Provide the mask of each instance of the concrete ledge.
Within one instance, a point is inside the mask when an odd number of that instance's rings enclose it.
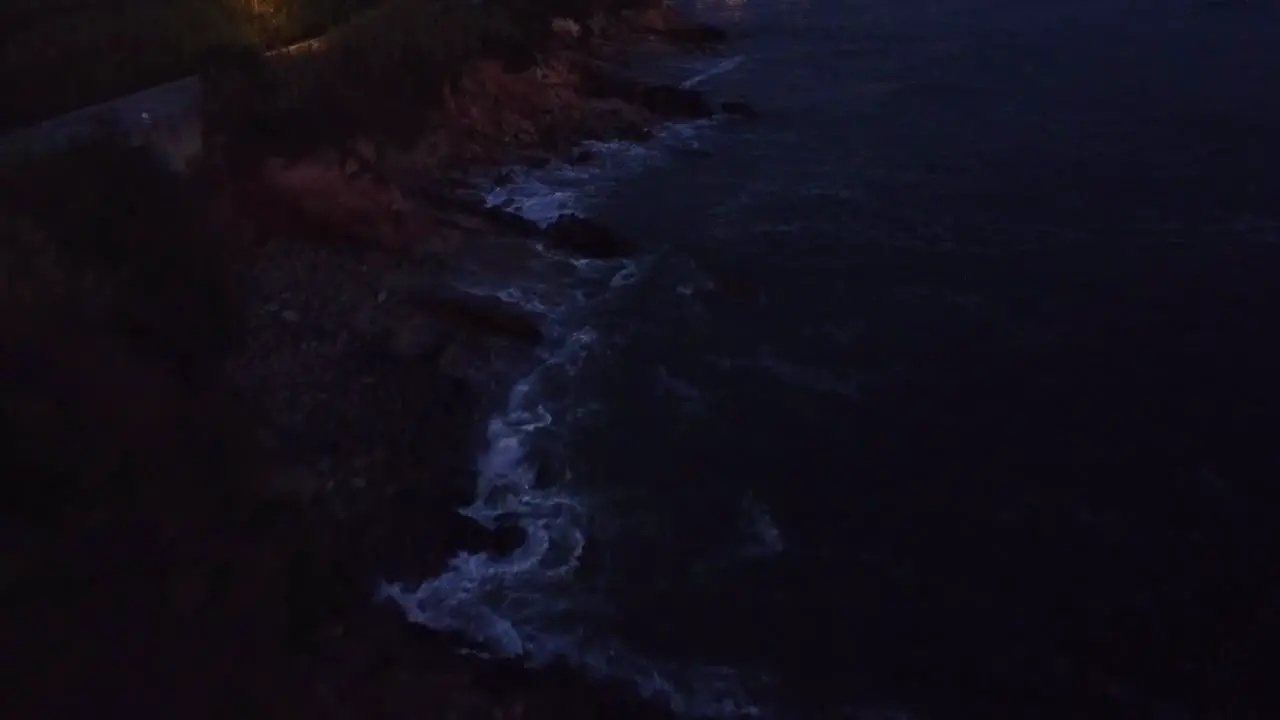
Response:
[[[135,146],[150,145],[175,171],[183,171],[200,152],[204,90],[198,76],[189,76],[184,78],[71,112],[0,137],[0,158],[53,152],[116,133]],[[294,56],[322,50],[328,38],[320,36],[269,52],[266,56]]]

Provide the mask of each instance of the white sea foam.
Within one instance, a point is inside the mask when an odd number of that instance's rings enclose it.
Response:
[[[671,150],[698,148],[697,133],[714,120],[701,120],[666,124],[656,129],[652,140],[642,143],[623,141],[591,141],[583,143],[577,150],[591,154],[592,161],[574,164],[556,162],[539,169],[519,167],[509,169],[502,184],[481,185],[480,190],[486,204],[514,212],[544,227],[565,214],[587,214],[592,206],[611,192],[623,181],[663,158]]]
[[[532,458],[540,435],[556,424],[556,410],[540,392],[553,375],[575,375],[596,338],[589,326],[574,334],[542,364],[511,388],[506,407],[488,421],[488,449],[478,458],[477,498],[463,513],[492,528],[505,518],[515,517],[526,534],[525,543],[507,558],[488,553],[463,553],[452,560],[446,572],[413,588],[392,582],[382,584],[380,595],[398,602],[411,620],[437,629],[459,631],[481,643],[489,654],[505,657],[520,657],[537,666],[562,657],[598,675],[630,680],[642,695],[667,703],[675,712],[696,716],[745,717],[759,712],[744,698],[735,672],[726,668],[677,666],[643,658],[611,639],[587,636],[575,618],[593,603],[575,592],[571,578],[581,559],[585,541],[582,529],[591,504],[562,485],[536,488],[537,468]]]
[[[713,67],[681,83],[679,87],[687,89],[692,88],[710,78],[727,72],[735,68],[743,62],[744,56],[735,56],[719,63]]]
[[[413,588],[390,580],[381,586],[379,596],[397,601],[411,620],[437,629],[463,632],[484,647],[472,653],[521,658],[536,666],[561,657],[595,674],[632,681],[640,694],[668,704],[675,712],[692,716],[746,717],[759,714],[743,694],[737,673],[725,668],[665,664],[639,656],[611,638],[594,636],[584,630],[583,613],[608,611],[574,585],[573,577],[583,555],[590,499],[574,492],[568,476],[550,486],[540,481],[537,460],[546,446],[555,447],[565,421],[590,410],[590,406],[566,407],[566,390],[597,342],[596,331],[583,321],[594,285],[618,288],[635,283],[649,268],[648,261],[604,261],[564,257],[542,247],[546,273],[571,266],[577,285],[561,277],[549,282],[532,279],[516,284],[483,280],[483,274],[464,284],[469,291],[494,295],[543,316],[552,341],[537,366],[511,387],[504,406],[487,420],[487,445],[477,460],[476,500],[461,512],[490,527],[513,520],[525,531],[525,543],[508,557],[485,553],[459,553],[442,574]],[[544,226],[566,213],[585,213],[621,180],[662,156],[664,149],[696,146],[701,122],[670,125],[660,129],[651,143],[591,143],[584,147],[597,157],[590,165],[555,164],[539,170],[514,169],[509,184],[482,189],[486,203],[507,208]]]

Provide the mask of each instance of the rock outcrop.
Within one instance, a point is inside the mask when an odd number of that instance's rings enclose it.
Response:
[[[714,114],[714,110],[702,92],[672,85],[650,83],[627,76],[607,66],[597,63],[584,63],[580,66],[582,91],[588,96],[600,98],[615,98],[642,107],[656,115],[695,118],[709,117]]]
[[[408,211],[408,203],[397,187],[372,175],[359,172],[359,167],[352,162],[342,163],[336,158],[310,158],[291,162],[277,159],[269,160],[261,170],[257,191],[262,193],[260,202],[275,203],[277,211],[303,218],[320,233],[369,245],[390,248],[404,248],[409,241],[403,231]]]
[[[574,214],[561,215],[545,229],[545,240],[552,247],[585,257],[596,259],[610,259],[630,256],[635,253],[635,247],[608,227],[597,221]]]
[[[147,255],[145,263],[91,268],[75,277],[85,296],[50,304],[84,310],[85,323],[63,327],[30,312],[25,295],[0,354],[8,394],[0,406],[6,426],[22,426],[23,453],[5,458],[7,523],[16,552],[5,568],[20,615],[2,625],[18,702],[76,717],[103,712],[209,718],[255,715],[330,719],[452,717],[461,720],[667,720],[670,714],[622,688],[585,680],[562,666],[537,670],[458,655],[466,640],[410,624],[398,608],[369,603],[379,580],[434,577],[458,551],[510,553],[526,539],[514,519],[492,532],[455,511],[475,499],[475,430],[498,382],[501,352],[527,354],[544,339],[537,316],[501,299],[451,289],[442,273],[473,244],[499,239],[529,251],[532,241],[584,258],[617,258],[635,254],[635,245],[598,222],[571,214],[546,227],[452,191],[468,172],[532,158],[593,159],[572,149],[584,139],[644,138],[658,118],[711,116],[716,110],[698,91],[635,81],[589,57],[638,31],[690,46],[721,42],[723,33],[683,22],[665,8],[619,22],[596,0],[507,3],[546,30],[505,36],[486,30],[466,65],[451,68],[443,98],[390,98],[417,136],[399,144],[361,125],[385,109],[342,102],[369,95],[340,88],[308,106],[246,48],[229,48],[208,64],[211,163],[190,179],[119,174],[120,159],[102,164],[115,182],[51,184],[50,198],[77,197],[94,208],[71,219],[51,210],[40,221],[82,241],[54,259],[62,264],[111,255]],[[198,250],[215,238],[247,246],[225,278]],[[207,214],[186,216],[166,187],[209,193]],[[60,266],[23,286],[46,292],[75,268]],[[99,578],[93,596],[46,590]],[[542,459],[538,482],[555,482],[555,459]],[[485,9],[468,4],[462,19],[485,20]],[[413,76],[436,82],[443,69],[432,66]]]

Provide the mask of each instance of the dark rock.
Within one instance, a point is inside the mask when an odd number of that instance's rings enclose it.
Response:
[[[652,138],[652,133],[648,126],[649,122],[648,113],[641,108],[617,99],[612,99],[594,107],[586,116],[582,128],[582,137],[595,140],[611,139],[641,142]]]
[[[625,98],[635,93],[635,88],[640,85],[639,81],[621,74],[603,63],[580,62],[577,68],[581,79],[583,92],[589,97],[602,98]]]
[[[588,258],[603,259],[626,257],[635,253],[634,246],[619,236],[606,226],[593,220],[574,214],[568,214],[560,217],[545,230],[545,237],[550,245]]]
[[[572,162],[576,164],[589,163],[597,159],[598,155],[595,151],[583,149],[577,152],[574,156]]]
[[[725,43],[728,39],[728,33],[719,27],[706,23],[689,23],[669,8],[650,8],[648,11],[630,15],[629,19],[632,27],[636,31],[660,38],[674,44],[696,46],[700,47]]]
[[[522,546],[526,542],[527,533],[520,525],[514,522],[500,524],[492,533],[490,551],[500,556],[509,556]]]
[[[722,29],[713,25],[705,23],[695,23],[690,25],[673,27],[663,31],[659,34],[666,39],[675,43],[701,46],[722,44],[728,41],[728,33]]]
[[[751,105],[745,101],[727,101],[722,103],[720,109],[723,114],[753,119],[759,117],[758,111]]]
[[[548,488],[559,484],[567,472],[563,459],[550,452],[543,452],[538,460],[535,473],[534,486],[538,488]]]
[[[535,235],[540,231],[537,224],[515,213],[496,207],[487,206],[482,201],[438,193],[423,192],[418,198],[428,206],[436,210],[439,215],[442,211],[446,220],[449,215],[473,218],[496,230],[504,231],[516,235],[528,237]],[[452,223],[466,228],[472,227],[470,223]]]
[[[657,114],[685,117],[708,117],[714,114],[714,111],[702,92],[671,85],[658,84],[643,86],[635,102]]]
[[[367,508],[352,522],[351,529],[355,534],[359,548],[353,560],[366,566],[361,569],[376,578],[387,578],[414,583],[435,575],[442,571],[448,561],[460,551],[482,552],[493,544],[492,534],[487,528],[443,502],[435,490],[425,487],[412,486],[398,488]]]
[[[483,334],[503,337],[534,346],[542,341],[544,335],[535,319],[517,305],[500,299],[441,287],[422,287],[415,292],[415,298],[433,312],[468,330],[473,330]]]
[[[633,142],[645,142],[653,138],[653,131],[647,127],[639,126],[625,126],[617,132],[618,139]]]
[[[618,98],[640,106],[656,114],[683,117],[708,117],[714,114],[714,110],[702,92],[673,85],[647,83],[621,74],[606,66],[598,64],[584,64],[579,68],[583,85],[583,90],[588,96],[600,98]]]

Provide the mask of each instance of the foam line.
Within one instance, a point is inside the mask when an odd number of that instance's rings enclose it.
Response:
[[[735,56],[735,57],[727,59],[712,68],[689,79],[681,83],[680,87],[684,89],[690,89],[710,78],[727,72],[737,67],[744,60],[744,56]]]

